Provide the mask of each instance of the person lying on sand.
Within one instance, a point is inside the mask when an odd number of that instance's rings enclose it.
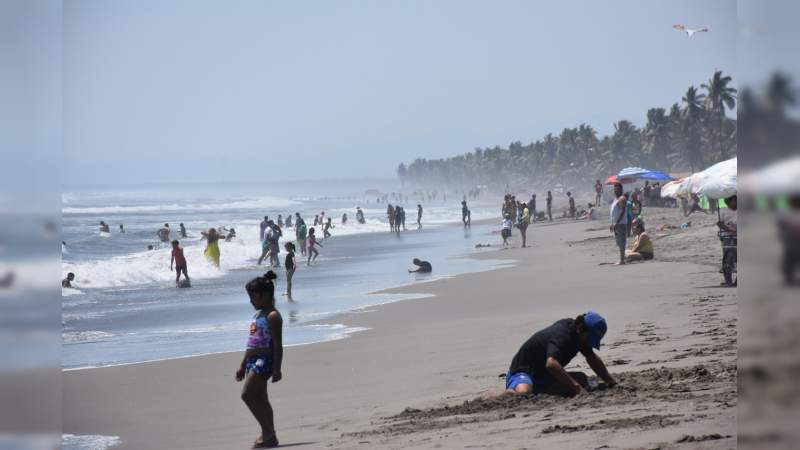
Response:
[[[636,219],[633,222],[634,233],[636,234],[632,249],[625,251],[626,262],[646,260],[651,260],[654,256],[653,243],[645,231],[645,226],[643,221]]]
[[[414,258],[412,261],[414,265],[418,266],[417,269],[412,270],[408,270],[409,273],[413,273],[417,272],[422,273],[428,273],[432,272],[432,267],[429,262],[420,260],[421,259]]]
[[[506,393],[544,393],[558,395],[579,395],[587,392],[589,378],[582,372],[567,372],[564,368],[578,352],[582,353],[590,367],[610,387],[616,386],[616,382],[608,372],[603,362],[592,350],[600,348],[600,342],[607,330],[605,319],[597,313],[591,311],[572,319],[568,318],[559,320],[552,325],[536,333],[525,342],[513,358],[506,377]]]

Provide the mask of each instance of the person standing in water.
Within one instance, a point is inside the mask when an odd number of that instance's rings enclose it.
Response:
[[[187,236],[186,229],[183,223],[180,223],[179,226],[179,233],[181,238],[186,238]]]
[[[279,214],[277,220],[277,225],[282,228],[284,225],[283,219],[281,214]]]
[[[393,232],[395,231],[395,211],[392,205],[388,203],[387,210],[387,215],[390,226],[390,231]]]
[[[311,265],[312,262],[314,262],[319,254],[315,247],[316,244],[322,247],[322,244],[317,241],[315,235],[315,231],[314,226],[308,230],[307,249],[307,255],[308,259],[307,261],[307,265]]]
[[[292,215],[290,214],[288,214],[285,223],[285,227],[288,228],[292,228],[293,226]]]
[[[279,255],[280,249],[279,244],[279,240],[282,235],[282,231],[274,222],[270,220],[269,223],[269,227],[272,231],[271,236],[269,240],[270,260],[270,265],[273,267],[280,267]]]
[[[164,226],[157,231],[157,235],[161,243],[164,243],[169,242],[170,238],[170,232],[169,225],[165,222]]]
[[[100,221],[99,230],[100,232],[109,233],[110,228],[109,227],[104,221]]]
[[[274,286],[275,273],[269,270],[264,276],[256,278],[247,283],[245,287],[252,305],[257,311],[250,324],[246,350],[235,376],[237,382],[245,380],[241,397],[261,427],[261,435],[254,441],[253,448],[265,448],[276,447],[280,444],[275,433],[273,412],[268,395],[268,381],[271,377],[273,383],[279,382],[282,378],[281,370],[283,353],[282,338],[282,317],[275,307]]]
[[[125,233],[125,230],[123,224],[120,224],[119,227],[119,232],[123,234]]]
[[[462,221],[465,228],[467,227],[467,218],[469,214],[469,209],[468,209],[466,200],[462,200],[461,204],[462,206]]]
[[[343,213],[341,220],[341,224],[344,225],[346,225],[348,218],[347,213]]]
[[[305,256],[307,252],[306,248],[307,227],[303,219],[299,217],[299,214],[298,214],[295,228],[297,244],[301,251],[301,255]]]
[[[187,283],[190,282],[187,269],[187,264],[184,255],[183,248],[179,246],[179,241],[174,239],[171,243],[172,245],[172,249],[170,265],[170,270],[173,271],[173,262],[174,264],[174,269],[176,273],[176,285],[180,285],[180,277],[182,272]]]
[[[287,297],[289,301],[293,301],[292,294],[292,283],[293,275],[296,269],[296,265],[295,252],[296,249],[294,244],[290,242],[286,242],[284,246],[287,253],[284,266],[286,271],[287,289]]]
[[[417,221],[418,229],[421,229],[421,220],[423,213],[423,208],[420,203],[417,206]]]
[[[323,230],[323,239],[326,239],[332,236],[329,230],[335,226],[332,223],[332,218],[329,217],[324,225]]]
[[[266,230],[268,226],[269,218],[265,215],[263,220],[260,224],[260,235],[259,240],[262,241],[264,240],[264,235]]]
[[[364,214],[361,208],[357,206],[356,211],[356,217],[357,221],[359,224],[363,224],[365,223],[365,219]]]
[[[547,213],[549,221],[552,221],[552,201],[553,199],[551,191],[547,191],[546,202]]]
[[[201,233],[206,240],[206,247],[204,251],[204,255],[208,261],[218,268],[220,267],[220,250],[218,244],[219,239],[221,238],[216,229],[212,227],[207,232],[203,231]]]

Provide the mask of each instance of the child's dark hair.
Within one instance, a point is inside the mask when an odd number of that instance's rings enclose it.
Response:
[[[271,269],[262,276],[254,278],[246,284],[245,288],[251,299],[258,294],[267,293],[270,297],[274,297],[274,285],[273,280],[277,278],[277,276]]]
[[[170,242],[172,243],[171,244],[174,246],[179,245],[179,241],[178,240],[174,240]]]
[[[296,249],[295,245],[291,242],[287,242],[284,247],[288,250],[286,251],[294,252]]]

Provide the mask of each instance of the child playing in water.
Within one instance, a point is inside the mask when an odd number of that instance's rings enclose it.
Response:
[[[296,248],[294,244],[290,242],[286,242],[284,246],[287,252],[287,255],[285,259],[285,265],[287,285],[287,292],[286,294],[289,301],[292,301],[292,281],[293,275],[296,269],[295,250]]]
[[[282,317],[275,307],[273,281],[276,277],[275,272],[269,271],[263,276],[252,279],[245,287],[253,307],[257,310],[250,325],[246,351],[240,366],[235,375],[236,381],[245,381],[241,396],[261,427],[261,436],[253,443],[253,448],[266,448],[277,447],[279,443],[275,432],[273,412],[268,396],[267,381],[271,377],[274,384],[282,379],[281,367],[283,351],[282,342]]]
[[[331,232],[330,234],[329,230],[334,227],[332,223],[332,219],[329,217],[323,228],[323,238],[326,239],[331,236]]]
[[[186,281],[186,282],[190,282],[187,270],[187,265],[185,257],[184,258],[183,248],[179,246],[179,240],[175,240],[171,241],[172,249],[170,266],[170,270],[173,271],[173,262],[175,266],[174,271],[175,269],[176,274],[176,285],[180,285],[180,277],[182,272],[184,276]]]
[[[308,230],[307,247],[307,258],[308,256],[307,265],[309,265],[315,261],[319,253],[316,249],[315,245],[322,247],[322,244],[317,241],[315,235],[315,230],[313,226]]]

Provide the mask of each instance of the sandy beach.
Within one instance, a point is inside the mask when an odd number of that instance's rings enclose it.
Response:
[[[419,299],[393,303],[341,316],[336,320],[349,326],[370,328],[339,341],[285,348],[283,380],[269,387],[281,446],[312,448],[736,448],[737,289],[721,288],[718,270],[721,251],[714,225],[717,216],[693,214],[690,228],[656,231],[657,224],[681,225],[685,220],[677,209],[646,208],[645,217],[655,245],[655,260],[621,267],[612,266],[615,251],[604,209],[598,221],[559,221],[531,226],[528,231],[529,248],[521,249],[515,229],[514,249],[482,252],[475,257],[515,260],[515,266],[395,289],[391,292],[433,294]],[[233,380],[241,352],[139,364],[63,372],[63,433],[119,436],[124,449],[249,449],[259,430],[239,396],[241,385]],[[529,335],[561,318],[572,317],[591,309],[604,315],[610,326],[599,354],[621,386],[577,398],[545,396],[482,400],[481,396],[502,391],[510,359]],[[590,370],[579,355],[568,368]],[[485,237],[495,246],[501,244],[499,234]],[[453,229],[453,239],[460,239],[461,230]]]

